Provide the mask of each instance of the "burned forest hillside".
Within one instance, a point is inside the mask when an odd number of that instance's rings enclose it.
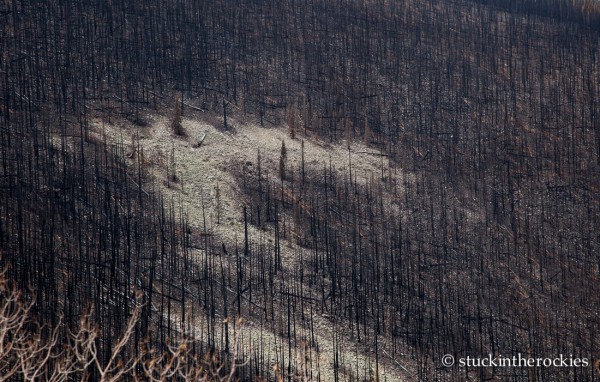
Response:
[[[600,5],[597,0],[284,0],[276,3],[257,0],[196,1],[6,0],[0,6],[0,381],[140,380],[433,381],[595,381],[600,379]],[[577,365],[463,365],[461,358],[585,359]]]

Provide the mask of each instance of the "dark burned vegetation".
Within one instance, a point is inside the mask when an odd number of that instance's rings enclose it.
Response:
[[[593,368],[552,368],[444,369],[439,362],[442,354],[484,356],[488,353],[539,357],[563,354],[593,358],[600,347],[600,236],[600,74],[598,46],[600,11],[592,1],[453,1],[293,1],[274,6],[259,1],[203,2],[24,1],[14,0],[0,6],[0,259],[10,281],[36,302],[30,314],[38,321],[59,328],[66,342],[68,330],[76,330],[81,315],[92,306],[90,320],[100,325],[98,347],[105,362],[136,306],[136,294],[144,303],[131,348],[123,349],[122,357],[134,357],[150,337],[157,349],[168,350],[169,341],[185,331],[193,337],[194,354],[221,352],[219,358],[232,360],[228,317],[247,316],[281,339],[287,350],[268,355],[257,349],[237,375],[241,379],[309,376],[314,379],[330,365],[333,378],[379,379],[379,366],[406,380],[456,380],[498,378],[505,380],[593,380]],[[380,159],[381,171],[366,174],[354,170],[352,149],[343,168],[326,163],[311,168],[287,152],[279,157],[259,159],[252,171],[239,165],[241,198],[246,202],[244,224],[261,228],[259,237],[217,238],[204,222],[185,222],[175,202],[163,200],[156,186],[147,181],[141,153],[133,137],[130,149],[108,146],[92,129],[95,120],[108,124],[126,121],[129,136],[148,127],[151,113],[168,117],[174,139],[187,139],[180,119],[190,109],[201,116],[203,110],[228,130],[232,119],[252,121],[267,128],[287,125],[290,140],[313,139],[336,144],[346,140],[360,142]],[[351,340],[373,365],[365,366],[345,356],[343,344]],[[333,347],[325,349],[319,336],[330,339]],[[319,332],[324,320],[335,332]],[[322,366],[316,352],[331,358]],[[260,160],[276,163],[270,170]],[[204,255],[191,257],[192,248]]]

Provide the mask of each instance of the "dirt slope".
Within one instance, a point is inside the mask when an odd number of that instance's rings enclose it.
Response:
[[[186,132],[186,137],[174,136],[166,117],[155,117],[148,127],[118,126],[96,121],[92,132],[100,139],[106,138],[109,144],[123,144],[125,153],[132,166],[140,160],[153,179],[149,181],[164,195],[166,201],[172,199],[185,215],[194,231],[204,231],[204,216],[208,232],[219,240],[230,244],[244,237],[243,206],[245,201],[239,189],[235,166],[256,166],[257,156],[260,151],[262,165],[267,173],[277,174],[282,141],[286,142],[288,166],[300,166],[303,143],[306,169],[321,170],[325,164],[344,171],[350,164],[359,182],[367,182],[370,177],[381,172],[383,157],[374,149],[358,142],[331,144],[298,134],[293,140],[284,126],[276,128],[262,128],[254,124],[243,124],[231,120],[236,130],[224,131],[201,119],[183,119],[182,124]],[[374,352],[359,345],[329,318],[315,315],[313,319],[316,334],[314,339],[320,354],[311,354],[313,379],[333,380],[334,344],[336,340],[344,351],[339,356],[343,378],[350,380],[357,378],[368,378],[375,370]],[[303,355],[296,349],[290,350],[287,342],[258,320],[247,319],[241,341],[244,352],[260,350],[273,356],[269,362],[275,366],[276,354],[289,354],[297,362]],[[378,368],[381,380],[393,381],[410,380],[413,372],[409,355],[406,360],[396,360],[384,355]],[[283,268],[292,273],[298,266],[299,252],[304,250],[288,239],[282,246]],[[261,232],[250,224],[249,231],[251,240],[267,236],[273,232]],[[191,252],[199,261],[203,254],[202,250],[192,248]],[[201,317],[197,321],[198,333],[202,333],[202,321]],[[381,346],[385,352],[385,339],[381,338]],[[204,137],[199,148],[197,143]]]

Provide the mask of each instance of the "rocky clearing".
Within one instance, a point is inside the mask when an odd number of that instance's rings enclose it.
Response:
[[[278,161],[283,140],[287,148],[288,166],[298,168],[301,162],[302,144],[304,140],[305,167],[319,171],[326,165],[344,171],[351,164],[359,182],[366,182],[375,174],[379,174],[383,165],[387,170],[387,160],[374,149],[358,142],[331,144],[299,134],[292,140],[286,128],[263,128],[253,124],[242,124],[232,120],[235,130],[225,131],[199,119],[182,119],[182,125],[186,132],[186,137],[174,136],[166,117],[155,117],[148,127],[119,126],[96,120],[93,130],[99,140],[106,138],[109,144],[123,144],[129,162],[134,165],[139,159],[153,178],[154,187],[160,190],[167,203],[171,200],[180,208],[194,231],[203,231],[206,217],[206,231],[228,245],[244,238],[244,222],[243,215],[244,197],[241,193],[234,166],[255,167],[259,150],[264,171],[273,175],[278,173]],[[315,314],[313,318],[319,355],[312,354],[312,377],[321,380],[333,380],[334,342],[338,342],[342,351],[339,362],[345,372],[342,378],[351,380],[371,374],[375,368],[374,351],[356,344],[333,319]],[[281,338],[263,323],[247,318],[240,346],[246,349],[262,349],[273,356],[270,362],[275,365],[275,354],[283,354],[298,359],[302,354],[290,350],[286,339]],[[403,360],[394,360],[384,354],[380,356],[379,372],[381,380],[394,381],[411,378],[410,356]],[[299,252],[305,250],[288,239],[282,246],[283,267],[292,273],[298,265]],[[271,232],[260,232],[256,227],[249,225],[249,235],[252,241],[265,237],[270,241]],[[204,254],[201,249],[192,249],[191,254],[200,260]],[[202,333],[202,318],[197,318],[198,333]],[[385,339],[381,338],[380,346],[385,352]],[[199,148],[197,143],[204,137]]]

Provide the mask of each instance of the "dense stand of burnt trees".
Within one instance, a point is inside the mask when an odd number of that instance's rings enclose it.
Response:
[[[273,174],[259,182],[257,174],[247,174],[243,179],[246,191],[254,205],[251,223],[259,225],[274,225],[280,236],[300,244],[304,248],[294,261],[309,265],[278,276],[285,287],[306,291],[293,299],[299,318],[305,310],[300,303],[309,303],[314,312],[339,319],[340,329],[371,349],[381,349],[389,354],[401,354],[403,343],[415,347],[415,357],[423,367],[417,376],[423,380],[433,376],[448,378],[445,371],[428,369],[432,358],[451,349],[457,356],[495,353],[551,354],[560,349],[571,354],[593,354],[597,341],[598,319],[595,307],[599,302],[597,252],[599,248],[594,227],[598,224],[598,202],[590,195],[569,196],[560,190],[550,189],[535,196],[505,193],[494,196],[494,189],[477,193],[454,188],[451,182],[424,174],[395,183],[386,174],[353,174],[350,163],[343,171],[325,167],[321,173],[310,173],[304,183],[297,167],[297,173],[281,184]],[[515,380],[531,378],[532,370],[465,370],[453,375],[457,380],[480,374],[480,378],[502,375]],[[566,378],[590,379],[592,370],[562,370]],[[543,380],[555,374],[557,369],[533,370]],[[277,239],[271,255],[272,269],[278,268]],[[584,215],[585,223],[573,223],[575,210]],[[510,206],[522,202],[524,197],[529,206],[516,208]],[[265,305],[263,319],[269,320],[268,305]],[[312,327],[311,318],[307,316],[306,328]]]
[[[212,1],[142,2],[13,0],[0,7],[0,248],[2,265],[10,265],[10,278],[37,295],[36,315],[54,325],[63,311],[65,328],[73,326],[84,308],[91,304],[104,333],[106,355],[114,336],[127,321],[136,288],[143,291],[148,305],[139,329],[139,341],[152,329],[161,342],[194,320],[196,309],[203,309],[202,347],[228,349],[228,340],[220,319],[238,313],[262,317],[294,347],[304,338],[311,340],[314,312],[337,316],[340,330],[376,351],[377,360],[406,344],[414,346],[419,380],[507,373],[503,370],[441,370],[434,367],[440,354],[524,353],[539,356],[561,353],[588,356],[598,349],[600,252],[599,172],[600,166],[598,11],[591,2],[473,1],[285,1],[276,6],[260,1]],[[124,166],[122,148],[112,150],[88,134],[90,118],[125,118],[143,129],[147,110],[166,111],[180,95],[204,109],[250,115],[267,127],[285,120],[284,110],[300,117],[295,134],[313,134],[329,140],[361,139],[385,155],[393,170],[406,174],[404,183],[394,183],[388,173],[366,175],[324,167],[322,172],[290,168],[282,182],[276,174],[246,175],[243,188],[250,201],[246,212],[247,224],[273,224],[274,246],[251,248],[248,238],[235,250],[207,238],[200,245],[207,255],[199,262],[188,258],[187,223],[174,221],[176,207],[163,201],[143,180],[143,169]],[[299,242],[299,265],[287,267],[280,248],[283,237]],[[510,370],[507,379],[548,379],[555,369]],[[591,380],[591,369],[562,369],[568,379]],[[283,373],[292,375],[291,354],[277,354]],[[259,355],[248,373],[266,374],[270,368]],[[172,324],[171,311],[182,326]]]

